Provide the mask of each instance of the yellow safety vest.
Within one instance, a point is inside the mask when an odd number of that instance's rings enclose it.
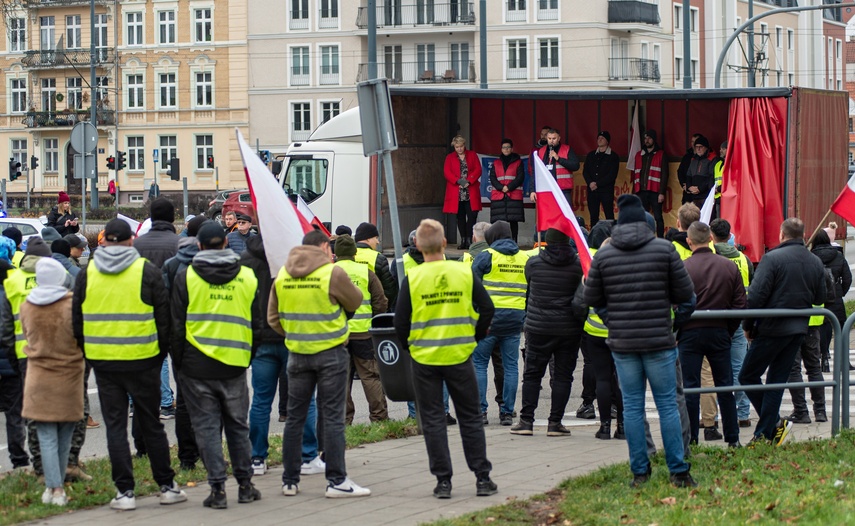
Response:
[[[475,348],[475,324],[479,316],[472,304],[473,275],[469,267],[454,261],[437,261],[425,263],[414,268],[408,276],[412,309],[410,334],[408,341],[412,360],[424,365],[448,366],[463,363],[470,357]]]
[[[608,338],[608,330],[600,316],[596,314],[593,307],[589,307],[588,315],[583,328],[586,333],[592,336],[603,338]],[[589,248],[589,251],[592,257],[596,254],[597,249]]]
[[[474,260],[473,256],[468,252],[464,252],[462,258],[462,262],[471,265],[473,264]]]
[[[24,252],[20,250],[16,250],[12,257],[11,262],[16,268],[20,268],[20,264],[22,259],[23,259],[25,253]]]
[[[290,351],[299,354],[315,354],[335,347],[347,341],[349,332],[346,315],[341,305],[331,303],[329,296],[331,275],[335,266],[330,263],[323,265],[305,277],[299,278],[290,276],[283,265],[274,283],[278,297],[280,324],[286,333],[285,343]]]
[[[810,316],[809,322],[809,326],[814,327],[818,327],[823,325],[826,316],[820,315]],[[813,308],[822,308],[824,305],[812,305]]]
[[[352,333],[367,333],[371,327],[372,309],[370,292],[368,286],[369,280],[368,267],[352,260],[340,260],[335,264],[342,268],[348,275],[353,283],[362,292],[363,298],[361,305],[347,322],[349,329]]]
[[[257,289],[257,279],[250,268],[242,266],[238,274],[229,282],[221,285],[211,284],[199,276],[192,266],[188,266],[186,276],[188,303],[185,326],[187,341],[206,356],[230,366],[249,367],[253,340],[252,327],[252,305]]]
[[[369,269],[373,272],[375,272],[375,268],[376,260],[378,252],[373,249],[369,248],[357,247],[357,251],[353,259],[358,263],[367,265]]]
[[[533,257],[539,255],[540,253],[545,247],[536,247],[523,252],[529,257]]]
[[[715,165],[714,170],[714,183],[717,190],[714,197],[715,199],[719,199],[721,196],[721,189],[723,178],[723,170],[724,160],[722,159]]]
[[[749,270],[748,265],[750,264],[744,254],[740,253],[737,257],[733,258],[727,258],[735,263],[739,270],[744,285],[746,289],[746,291],[749,286]]]
[[[14,320],[15,352],[18,359],[26,359],[25,349],[27,342],[24,336],[20,319],[20,308],[28,296],[31,290],[37,286],[36,282],[35,273],[28,272],[19,268],[16,272],[9,274],[3,284],[7,299],[10,304],[12,313]]]
[[[691,249],[687,248],[681,244],[675,241],[672,241],[672,245],[673,244],[681,260],[685,261],[687,258],[691,257],[692,253]]]
[[[153,307],[143,302],[141,298],[142,279],[146,259],[140,257],[119,274],[108,274],[100,272],[94,264],[88,265],[87,270],[86,296],[81,306],[83,317],[83,329],[86,357],[91,360],[122,361],[141,360],[159,355],[158,337]]]
[[[526,310],[526,294],[527,284],[524,272],[528,256],[518,251],[515,255],[509,255],[503,254],[491,248],[486,249],[492,256],[491,271],[483,276],[482,281],[485,288],[493,301],[495,308]]]

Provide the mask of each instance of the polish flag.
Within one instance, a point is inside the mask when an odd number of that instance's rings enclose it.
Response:
[[[322,222],[316,217],[302,197],[298,195],[297,198],[297,209],[303,219],[304,219],[314,227],[316,227],[328,236],[332,235]]]
[[[847,184],[841,192],[835,201],[831,206],[831,210],[845,219],[851,224],[855,224],[855,174],[848,180]]]
[[[307,220],[303,218],[276,179],[272,177],[269,170],[245,140],[240,131],[236,127],[236,136],[245,169],[246,178],[262,236],[267,260],[272,274],[275,277],[284,265],[290,251],[293,247],[301,245],[303,236],[314,229]]]
[[[631,137],[629,147],[629,151],[626,165],[626,169],[631,171],[635,169],[635,163],[636,155],[641,149],[641,141],[638,120],[638,103],[636,103],[631,128]]]
[[[710,224],[711,217],[714,210],[715,204],[715,197],[716,189],[714,185],[700,210],[700,221],[708,225]]]
[[[534,159],[536,198],[536,226],[538,231],[554,228],[571,237],[575,242],[580,259],[584,275],[587,276],[592,260],[587,243],[573,211],[551,174],[538,155],[534,154],[530,157]]]

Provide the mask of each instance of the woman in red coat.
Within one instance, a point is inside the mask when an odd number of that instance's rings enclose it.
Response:
[[[444,176],[446,180],[446,189],[443,212],[457,215],[457,224],[461,239],[459,249],[469,248],[472,236],[472,230],[477,218],[478,213],[481,209],[480,182],[482,171],[480,160],[475,152],[466,149],[466,140],[460,135],[454,137],[451,143],[455,150],[446,157],[444,165]]]

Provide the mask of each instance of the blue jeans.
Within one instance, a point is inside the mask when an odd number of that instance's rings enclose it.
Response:
[[[161,370],[161,400],[160,407],[172,407],[174,399],[174,393],[170,386],[169,375],[169,364],[167,359],[164,359]]]
[[[474,350],[473,359],[480,397],[480,407],[482,413],[486,413],[488,408],[487,395],[487,368],[494,346],[498,343],[502,358],[502,364],[504,368],[503,401],[501,413],[513,414],[519,381],[518,374],[518,365],[520,332],[510,335],[498,336],[490,334],[480,341]]]
[[[77,422],[35,422],[40,446],[46,488],[59,488],[63,487],[73,433]]]
[[[269,433],[270,415],[280,376],[287,368],[289,352],[283,343],[267,343],[260,345],[251,363],[253,396],[249,416],[249,435],[252,446],[252,458],[259,458],[266,459],[268,455],[269,443],[268,439]],[[318,456],[318,442],[315,429],[317,416],[314,394],[313,394],[303,430],[302,462],[309,462]]]
[[[732,334],[731,347],[731,365],[733,376],[733,386],[739,385],[739,377],[747,350],[747,341],[741,326]],[[736,391],[735,396],[738,420],[748,420],[750,417],[750,403],[748,398],[744,391]]]
[[[646,382],[650,383],[651,390],[660,418],[660,427],[668,470],[672,474],[686,472],[690,466],[685,462],[681,423],[676,400],[676,370],[677,348],[665,351],[642,352],[636,353],[612,353],[615,363],[623,398],[625,430],[630,459],[631,470],[634,475],[646,474],[650,467],[644,428]]]
[[[443,382],[442,393],[445,412],[447,415],[449,412],[449,395],[447,387],[444,380]],[[414,401],[407,401],[408,417],[411,419],[416,419],[416,406]]]

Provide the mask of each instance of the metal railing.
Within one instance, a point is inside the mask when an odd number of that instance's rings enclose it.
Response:
[[[398,5],[389,4],[376,7],[376,18],[377,28],[428,26],[468,25],[475,25],[474,2],[463,2],[435,3],[430,0],[417,0],[414,4]],[[359,7],[356,24],[359,29],[366,29],[368,24],[368,7]]]
[[[26,51],[22,63],[26,66],[32,68],[45,68],[67,66],[74,66],[85,67],[90,65],[90,50],[78,49],[63,49],[61,50],[48,50]],[[101,65],[110,61],[113,54],[113,48],[97,48],[95,54],[95,61],[96,65]]]
[[[633,58],[609,58],[609,80],[641,80],[653,82],[660,82],[661,78],[658,61],[649,59]]]
[[[659,9],[658,4],[651,3],[639,0],[609,0],[608,5],[608,23],[640,23],[659,26],[660,22]]]
[[[832,436],[838,435],[841,424],[841,406],[843,406],[843,428],[849,428],[849,377],[842,378],[843,367],[848,368],[848,352],[842,357],[838,349],[848,349],[848,332],[844,334],[837,318],[830,310],[823,308],[813,308],[809,309],[760,309],[695,311],[691,316],[691,320],[708,319],[778,318],[807,317],[821,315],[830,320],[832,326],[834,347],[835,351],[832,370],[832,380],[768,384],[691,388],[684,389],[684,394],[698,394],[724,392],[785,390],[793,388],[832,387],[832,405],[831,428]],[[855,321],[855,313],[844,323],[844,329],[851,329]]]
[[[447,83],[475,82],[475,71],[474,60],[455,61],[445,60],[435,60],[422,62],[378,62],[377,67],[378,75],[386,77],[393,84]],[[368,79],[368,64],[359,64],[357,83]]]
[[[51,127],[62,127],[73,126],[79,122],[91,120],[91,113],[88,111],[79,110],[69,113],[65,112],[49,111],[28,111],[21,122],[28,128]],[[116,114],[114,110],[108,109],[98,109],[97,112],[98,125],[113,125],[116,121]]]

